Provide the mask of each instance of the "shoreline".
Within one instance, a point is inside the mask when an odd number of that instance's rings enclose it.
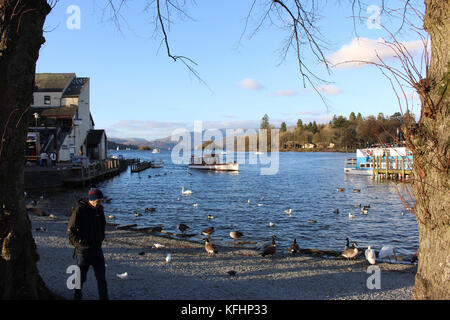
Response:
[[[106,274],[110,299],[115,300],[307,300],[347,299],[366,300],[411,300],[417,265],[379,263],[375,266],[379,267],[381,289],[367,289],[367,281],[371,274],[367,273],[368,262],[361,258],[351,261],[340,258],[325,258],[312,254],[288,255],[287,248],[279,247],[273,258],[261,257],[260,251],[247,248],[218,246],[219,252],[213,256],[208,255],[201,243],[128,230],[120,230],[108,224],[103,248],[106,264]],[[67,238],[66,233],[68,217],[56,216],[51,217],[30,215],[33,233],[40,258],[37,264],[42,278],[50,290],[66,299],[72,299],[72,291],[67,289],[66,282],[70,275],[65,272],[68,267],[77,263],[72,259],[73,249]],[[83,291],[84,300],[97,300],[97,290],[95,278],[91,267]],[[128,279],[122,280],[115,275],[128,272]],[[169,264],[165,260],[168,253],[172,254],[172,260]],[[153,246],[156,242],[165,246],[158,249]],[[228,272],[233,269],[237,274],[233,278]]]

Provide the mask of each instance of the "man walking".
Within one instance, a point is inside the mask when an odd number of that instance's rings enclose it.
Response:
[[[105,236],[105,228],[106,222],[102,205],[103,195],[99,189],[90,189],[88,200],[80,199],[70,218],[67,231],[70,241],[75,247],[75,254],[77,258],[77,265],[79,266],[81,274],[81,287],[84,284],[89,267],[92,265],[97,281],[99,296],[99,300],[108,300],[107,285],[105,275],[105,262],[103,252],[101,246]],[[82,300],[82,289],[75,289],[74,300]]]

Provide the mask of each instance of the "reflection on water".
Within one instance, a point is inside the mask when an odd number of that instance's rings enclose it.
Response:
[[[169,151],[161,151],[157,158],[162,158],[165,164],[164,168],[150,169],[137,173],[125,172],[119,176],[98,185],[112,201],[105,204],[105,213],[116,215],[115,224],[137,224],[142,227],[161,225],[166,231],[179,232],[176,227],[180,222],[190,226],[189,233],[199,233],[207,227],[214,226],[216,230],[212,237],[217,243],[232,244],[234,240],[228,236],[231,231],[238,230],[245,234],[240,240],[268,242],[273,234],[277,236],[279,247],[287,249],[295,237],[300,247],[339,250],[344,248],[347,236],[361,247],[370,245],[377,250],[388,244],[397,247],[400,254],[412,255],[418,248],[418,232],[415,216],[407,212],[401,201],[394,182],[373,182],[371,177],[346,175],[343,170],[345,159],[351,155],[336,153],[280,153],[279,173],[272,175],[260,175],[260,165],[240,164],[240,173],[194,171],[183,165],[172,164]],[[139,158],[147,161],[155,156],[149,151],[110,151],[111,155],[121,154],[126,158]],[[362,215],[358,204],[370,206],[368,215]],[[181,191],[182,186],[194,192],[189,196],[182,196]],[[157,208],[154,212],[144,212],[149,207]],[[356,214],[355,219],[349,219],[348,213]],[[360,193],[354,193],[352,189],[361,189]],[[340,187],[344,188],[343,193],[336,190]],[[136,218],[135,211],[143,215]],[[292,208],[292,214],[284,213]],[[208,215],[213,215],[215,219],[208,219]],[[339,208],[338,215],[332,212]],[[269,222],[276,224],[269,228]],[[310,218],[317,222],[309,223]],[[398,185],[400,191],[405,187]]]

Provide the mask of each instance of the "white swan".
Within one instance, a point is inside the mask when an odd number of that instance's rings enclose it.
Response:
[[[389,258],[389,261],[391,261],[391,257],[394,257],[396,261],[397,260],[395,247],[390,246],[383,246],[380,251],[378,255],[378,258],[381,259],[385,258]]]
[[[376,259],[374,250],[370,248],[372,247],[370,246],[367,247],[369,248],[365,250],[365,255],[366,259],[370,264],[374,265],[376,263]]]
[[[184,190],[184,186],[182,186],[182,195],[190,195],[194,193],[190,190]]]

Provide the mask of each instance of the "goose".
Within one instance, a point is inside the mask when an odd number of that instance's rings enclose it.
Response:
[[[273,256],[276,252],[276,249],[275,236],[272,236],[272,245],[267,246],[263,251],[261,254],[264,258],[267,255],[271,255],[273,258]]]
[[[291,254],[295,253],[299,253],[300,249],[299,246],[296,241],[296,238],[294,238],[294,240],[291,246],[290,247],[289,251]]]
[[[177,228],[183,233],[188,229],[190,229],[188,228],[190,227],[185,224],[181,223],[177,225]]]
[[[333,212],[333,213],[338,214],[339,213],[339,209],[335,209]]]
[[[391,257],[394,257],[396,261],[397,260],[396,251],[394,247],[390,246],[383,246],[378,254],[378,258],[381,259],[385,258],[389,258],[390,263],[391,261]]]
[[[350,219],[356,218],[354,217],[356,216],[350,213],[348,214],[349,218]]]
[[[346,243],[344,251],[348,249],[349,249],[349,238],[346,238]]]
[[[203,239],[203,240],[205,243],[205,249],[208,254],[213,254],[218,253],[217,247],[213,244],[211,243],[209,239]]]
[[[370,264],[374,265],[376,263],[376,259],[374,250],[370,248],[372,247],[371,246],[367,246],[369,247],[365,250],[365,255],[366,259]]]
[[[292,215],[292,209],[291,208],[289,209],[284,211],[285,213],[290,215],[291,213]]]
[[[341,255],[346,258],[349,259],[354,259],[358,254],[357,243],[355,242],[353,242],[352,248],[346,249],[348,250],[343,251]]]
[[[271,222],[269,222],[269,227],[271,227],[275,226],[275,223]]]
[[[128,278],[128,273],[126,272],[121,274],[116,274],[116,276],[120,279],[124,280]]]
[[[208,239],[211,235],[211,234],[215,232],[215,228],[213,227],[209,227],[205,229],[202,232],[202,234],[208,236]]]
[[[231,238],[236,239],[237,239],[243,236],[243,233],[239,231],[231,231],[233,232],[229,232],[231,233],[229,234]]]
[[[169,253],[168,253],[165,260],[166,260],[166,263],[170,263],[172,260],[172,255]]]
[[[190,195],[194,193],[190,190],[186,190],[185,191],[184,186],[182,186],[182,195]]]

